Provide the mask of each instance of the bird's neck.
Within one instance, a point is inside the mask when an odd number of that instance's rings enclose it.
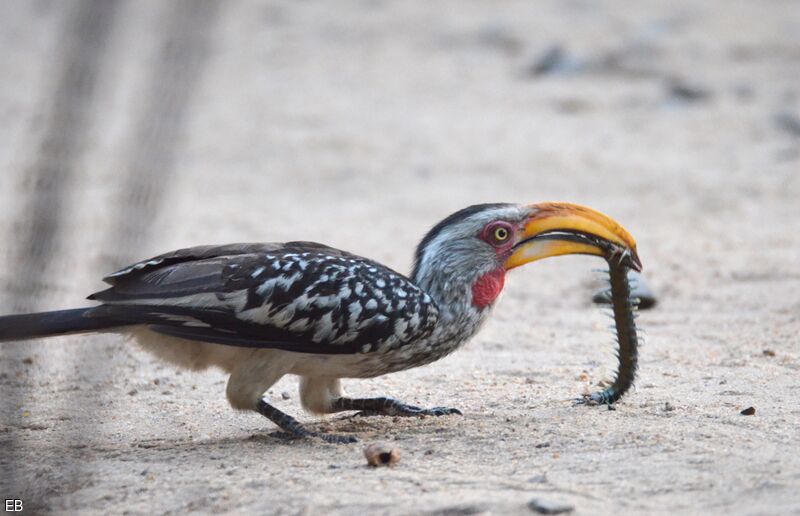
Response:
[[[505,268],[499,268],[485,273],[478,278],[474,283],[472,287],[472,305],[480,309],[483,309],[491,306],[500,294],[503,288],[505,280]]]
[[[427,270],[419,270],[412,280],[434,300],[440,312],[437,333],[440,338],[450,338],[456,336],[464,340],[472,336],[481,326],[503,288],[505,276],[505,269],[497,269],[486,271],[465,270],[446,263],[439,263]]]
[[[499,296],[504,286],[506,270],[501,267],[485,271],[466,270],[462,268],[454,267],[447,263],[440,263],[426,269],[416,269],[412,280],[415,284],[431,296],[438,305],[440,310],[445,310],[449,305],[461,308],[471,306],[477,309],[483,309],[491,306]]]

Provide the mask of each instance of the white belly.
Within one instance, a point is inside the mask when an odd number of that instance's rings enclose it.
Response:
[[[182,368],[193,370],[202,370],[212,367],[218,367],[229,373],[233,372],[239,364],[254,360],[262,361],[268,357],[280,356],[282,362],[293,364],[287,373],[311,377],[321,376],[336,378],[370,378],[423,365],[432,362],[453,351],[457,346],[443,346],[433,350],[422,345],[412,345],[381,353],[375,352],[363,354],[319,354],[299,353],[274,349],[246,348],[188,340],[163,335],[144,328],[130,332],[130,336],[144,349],[165,361]]]

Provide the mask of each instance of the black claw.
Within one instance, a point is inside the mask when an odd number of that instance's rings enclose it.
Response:
[[[463,412],[456,408],[442,407],[436,407],[427,409],[411,406],[406,406],[402,408],[393,407],[391,411],[382,412],[374,410],[363,410],[355,413],[353,417],[370,417],[383,415],[406,416],[435,416],[458,415],[463,415]]]
[[[410,406],[407,405],[394,408],[398,411],[398,415],[405,415],[412,416],[416,415],[423,416],[442,416],[455,414],[460,415],[464,414],[458,409],[447,407],[435,407],[428,409],[422,409],[418,407]]]
[[[353,416],[354,417],[370,417],[382,415],[382,414],[377,411],[373,410],[364,410],[356,412]]]
[[[358,439],[352,436],[343,436],[332,434],[315,434],[312,436],[320,438],[326,442],[333,444],[350,444],[358,442]]]
[[[464,415],[459,409],[447,407],[434,407],[424,412],[430,413],[430,415],[440,416],[447,415]]]
[[[430,415],[433,416],[440,416],[454,414],[463,415],[461,411],[457,409],[446,407],[435,407],[427,409],[412,405],[408,405],[391,398],[370,398],[362,399],[340,398],[333,403],[333,411],[337,411],[358,410],[355,416],[364,417],[378,415],[398,416],[405,417]]]

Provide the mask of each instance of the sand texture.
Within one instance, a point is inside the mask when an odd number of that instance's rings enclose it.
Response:
[[[637,319],[645,338],[636,387],[613,410],[573,405],[573,399],[613,376],[611,321],[590,302],[603,261],[589,256],[547,260],[513,272],[488,326],[462,349],[433,365],[371,380],[346,380],[349,395],[390,395],[417,405],[458,407],[465,415],[416,419],[306,415],[299,406],[295,377],[285,377],[268,392],[276,406],[318,430],[356,435],[361,443],[341,446],[283,438],[262,416],[229,409],[222,372],[180,373],[112,334],[0,344],[0,496],[23,499],[26,509],[87,514],[217,512],[249,514],[530,514],[530,499],[573,506],[576,514],[799,514],[800,502],[800,5],[792,1],[621,2],[611,1],[282,2],[32,1],[0,2],[0,313],[85,306],[105,273],[139,259],[189,245],[246,241],[315,240],[376,259],[400,271],[409,271],[414,246],[431,225],[457,209],[477,202],[566,200],[593,206],[622,222],[637,239],[646,275],[660,302]],[[362,448],[379,440],[400,451],[394,467],[367,468]]]

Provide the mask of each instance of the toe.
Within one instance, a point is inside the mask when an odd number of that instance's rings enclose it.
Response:
[[[435,407],[426,411],[426,412],[432,415],[439,416],[456,414],[457,415],[464,415],[461,411],[457,409],[448,407]]]
[[[358,438],[351,436],[346,436],[330,434],[320,434],[318,437],[329,443],[334,444],[349,444],[358,442]]]

